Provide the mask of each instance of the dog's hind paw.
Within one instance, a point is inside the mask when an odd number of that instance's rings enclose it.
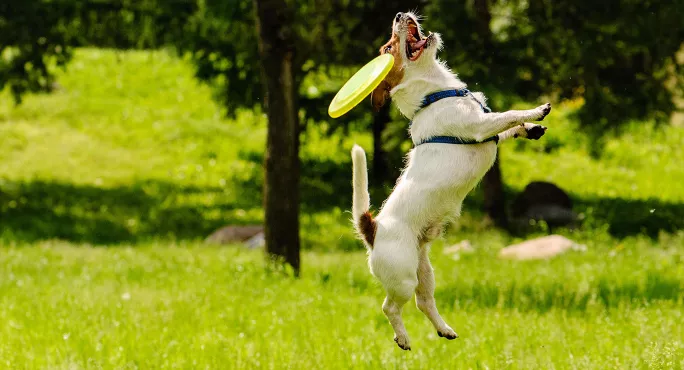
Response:
[[[441,337],[445,338],[449,340],[453,340],[454,339],[459,338],[458,334],[452,329],[448,327],[447,328],[446,330],[438,331],[437,333],[439,337]]]
[[[410,340],[406,337],[399,337],[395,336],[394,339],[394,340],[401,349],[410,351],[411,349],[409,341]]]

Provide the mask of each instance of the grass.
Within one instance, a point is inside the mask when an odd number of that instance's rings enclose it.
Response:
[[[438,337],[422,314],[409,304],[404,314],[414,350],[399,352],[392,341],[391,329],[381,311],[382,289],[368,272],[364,255],[349,226],[350,176],[349,150],[355,141],[370,149],[372,140],[360,121],[345,122],[350,130],[333,129],[328,122],[308,122],[302,138],[302,232],[304,252],[302,278],[295,281],[265,268],[262,253],[204,246],[198,241],[224,224],[261,222],[260,194],[265,122],[260,110],[240,110],[229,120],[212,100],[212,89],[195,81],[190,64],[164,52],[120,52],[81,48],[66,71],[58,73],[61,89],[50,95],[28,95],[23,105],[15,108],[8,92],[0,93],[0,272],[0,356],[0,368],[418,368],[682,368],[684,364],[684,330],[681,325],[684,302],[684,205],[683,128],[635,122],[607,137],[599,158],[591,156],[593,142],[571,118],[581,101],[560,102],[546,121],[549,131],[541,141],[518,141],[501,146],[502,166],[509,198],[533,180],[553,181],[569,192],[584,220],[580,229],[558,231],[587,246],[587,252],[573,252],[556,260],[524,263],[498,260],[494,255],[505,245],[545,231],[516,237],[492,228],[479,211],[483,197],[479,189],[468,198],[462,220],[432,249],[438,284],[437,305],[462,338],[450,343]],[[455,257],[442,254],[445,245],[465,239],[471,242],[476,252]]]
[[[47,242],[30,247],[6,248],[0,259],[0,320],[7,324],[0,326],[0,365],[9,368],[309,368],[517,368],[682,368],[684,364],[683,290],[684,272],[681,249],[660,250],[634,244],[609,258],[596,252],[573,253],[563,259],[523,264],[495,259],[489,250],[455,259],[442,255],[440,246],[432,250],[438,284],[437,300],[444,317],[462,337],[450,342],[438,337],[426,318],[410,303],[403,314],[412,340],[412,352],[404,352],[395,347],[392,331],[381,311],[382,289],[367,271],[363,253],[304,253],[305,269],[302,279],[294,280],[265,270],[260,252],[246,252],[236,248],[216,248],[193,245],[141,245],[108,249]]]
[[[66,71],[57,75],[62,89],[53,94],[27,96],[23,105],[15,108],[7,91],[0,96],[0,214],[4,220],[0,238],[33,242],[54,238],[96,244],[134,243],[161,240],[198,240],[222,225],[260,222],[262,218],[260,191],[263,177],[261,167],[265,134],[265,120],[259,111],[244,110],[235,112],[235,119],[225,119],[222,110],[212,102],[212,89],[195,81],[190,64],[163,52],[122,52],[80,48]],[[502,146],[503,172],[510,197],[532,180],[553,181],[568,191],[575,201],[575,210],[584,215],[589,239],[598,228],[618,237],[644,233],[656,239],[662,231],[672,233],[684,228],[683,154],[679,147],[684,140],[684,130],[671,126],[657,128],[647,123],[634,123],[617,136],[609,136],[601,158],[592,158],[589,139],[570,118],[580,102],[559,103],[545,122],[552,128],[541,141],[518,141]],[[322,250],[352,250],[360,248],[347,224],[347,210],[351,201],[349,148],[356,142],[370,149],[371,137],[358,121],[343,122],[355,130],[326,135],[330,122],[308,122],[301,141],[304,248]],[[465,229],[473,229],[468,217],[479,221],[482,195],[478,188],[466,201]],[[387,187],[372,198],[373,204],[380,204]],[[403,118],[392,124],[406,126]]]

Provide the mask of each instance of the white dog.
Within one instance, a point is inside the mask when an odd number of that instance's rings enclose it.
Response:
[[[353,223],[369,250],[369,263],[371,271],[382,283],[387,293],[382,308],[395,332],[394,340],[401,349],[410,350],[410,341],[402,320],[402,307],[415,293],[417,306],[430,320],[441,337],[453,339],[459,336],[439,315],[434,298],[434,277],[428,256],[428,242],[439,236],[446,220],[459,215],[463,199],[481,179],[494,162],[499,142],[512,137],[539,139],[547,128],[526,121],[541,120],[551,111],[550,103],[528,110],[493,113],[486,107],[484,94],[466,91],[466,84],[459,80],[436,55],[443,45],[439,34],[431,33],[424,37],[416,15],[409,13],[398,13],[394,19],[392,39],[380,49],[382,53],[391,53],[395,58],[395,66],[383,82],[372,94],[373,105],[379,108],[390,96],[404,116],[412,120],[410,134],[415,146],[408,154],[407,164],[392,193],[375,219],[371,216],[365,153],[361,147],[355,145],[352,151],[353,168]]]

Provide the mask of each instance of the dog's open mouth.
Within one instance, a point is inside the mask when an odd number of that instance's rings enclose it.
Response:
[[[416,61],[420,57],[424,50],[430,36],[423,38],[420,33],[416,23],[410,20],[409,20],[407,40],[406,41],[406,49],[407,57],[412,61]]]

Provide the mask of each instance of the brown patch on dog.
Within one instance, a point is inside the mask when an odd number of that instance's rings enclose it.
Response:
[[[374,244],[374,241],[377,229],[377,225],[370,212],[366,211],[359,219],[358,224],[358,228],[364,239],[368,245],[372,248]]]
[[[374,110],[377,111],[386,103],[390,96],[390,90],[400,83],[403,78],[404,74],[402,67],[402,57],[399,37],[393,32],[390,40],[379,49],[380,54],[392,54],[394,58],[394,65],[383,81],[375,88],[371,94],[371,100]]]

